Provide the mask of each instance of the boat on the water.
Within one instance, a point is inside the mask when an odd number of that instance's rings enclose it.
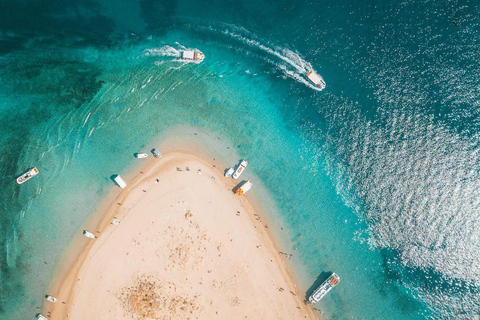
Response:
[[[340,279],[340,278],[337,274],[333,273],[332,273],[332,275],[326,280],[312,293],[308,299],[311,304],[316,303],[322,299],[327,293],[339,283]]]
[[[151,151],[154,156],[154,157],[158,158],[162,157],[162,155],[158,150],[154,149],[151,150],[153,151]]]
[[[144,153],[135,153],[135,157],[139,159],[147,158],[148,156],[148,154]]]
[[[187,50],[182,52],[182,59],[188,60],[199,61],[203,61],[205,57],[205,56],[202,52],[195,50]]]
[[[253,184],[252,183],[249,179],[248,181],[244,182],[242,185],[237,188],[236,193],[238,195],[242,195],[248,191],[249,191]]]
[[[315,72],[314,71],[310,71],[306,74],[306,78],[311,82],[317,87],[321,90],[322,90],[325,88],[326,84],[322,77]]]
[[[116,178],[115,176],[114,180],[117,184],[117,185],[123,189],[127,186],[126,182],[122,179],[120,175],[116,175]]]
[[[84,235],[89,238],[94,239],[95,239],[95,235],[85,230],[83,230],[83,235]]]
[[[58,300],[54,297],[50,295],[47,295],[46,298],[46,300],[51,302],[56,303]]]
[[[225,173],[225,177],[229,177],[233,174],[234,170],[233,166],[232,168],[231,166]]]
[[[36,316],[37,319],[43,320],[47,320],[49,319],[42,315],[43,314],[38,313]]]
[[[16,179],[17,183],[20,184],[21,184],[27,181],[38,174],[39,172],[39,170],[35,167],[31,169],[30,169]]]
[[[232,179],[237,179],[242,173],[248,164],[249,163],[245,160],[241,160],[243,161],[240,163],[232,177],[234,178]]]

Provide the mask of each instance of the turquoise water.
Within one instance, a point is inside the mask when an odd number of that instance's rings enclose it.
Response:
[[[114,189],[110,175],[135,171],[133,153],[161,146],[172,148],[172,139],[179,135],[209,149],[210,153],[232,163],[245,156],[250,162],[247,175],[261,180],[273,199],[280,237],[292,247],[304,290],[336,271],[342,283],[316,306],[330,319],[404,319],[443,318],[470,319],[480,317],[478,252],[479,164],[478,124],[480,93],[478,76],[479,41],[478,5],[474,3],[400,2],[355,2],[253,1],[243,2],[211,1],[208,5],[187,1],[98,2],[86,0],[73,3],[27,1],[7,4],[0,14],[0,169],[1,203],[0,306],[1,318],[31,319],[51,284],[55,268],[68,244],[81,230],[103,199]],[[208,57],[200,64],[183,62],[177,57],[184,48],[198,48]],[[328,85],[319,93],[302,76],[311,67],[321,74]],[[38,166],[40,175],[19,187],[13,179],[30,166]]]

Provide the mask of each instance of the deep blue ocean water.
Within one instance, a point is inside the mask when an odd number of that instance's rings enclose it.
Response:
[[[329,319],[480,319],[480,232],[480,171],[479,118],[480,5],[474,1],[218,1],[94,1],[3,1],[0,13],[0,235],[0,319],[31,319],[42,302],[64,250],[113,187],[110,175],[134,170],[133,153],[166,144],[180,134],[206,146],[229,162],[245,156],[249,161],[249,173],[260,180],[274,201],[277,231],[292,248],[304,289],[335,271],[343,280],[318,306]],[[177,56],[186,48],[198,48],[208,57],[200,64],[182,62]],[[312,68],[322,75],[328,86],[319,93],[302,76]],[[19,187],[13,180],[30,166],[38,166],[41,175]]]

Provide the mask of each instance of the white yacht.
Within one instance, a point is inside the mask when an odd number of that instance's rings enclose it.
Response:
[[[232,177],[234,178],[232,179],[237,179],[242,173],[248,164],[249,163],[245,160],[241,160],[243,161],[240,163]]]
[[[325,88],[326,84],[322,77],[315,72],[313,71],[309,71],[306,75],[307,79],[310,81],[317,87],[321,90],[322,90]]]
[[[203,61],[205,57],[205,56],[202,52],[195,50],[187,50],[182,52],[182,59],[188,60],[199,61]]]
[[[30,169],[26,172],[17,178],[16,180],[18,184],[21,184],[27,181],[38,174],[39,172],[39,170],[35,167],[31,169]]]
[[[50,295],[47,295],[46,298],[46,300],[51,302],[56,303],[58,300],[54,297]]]
[[[43,314],[38,313],[36,316],[37,319],[43,320],[47,320],[49,319],[42,315]]]
[[[334,273],[332,273],[332,275],[326,280],[310,295],[309,299],[308,299],[310,303],[316,303],[320,300],[333,288],[339,283],[340,279],[338,275]]]

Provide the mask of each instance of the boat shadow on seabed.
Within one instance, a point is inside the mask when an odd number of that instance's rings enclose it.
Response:
[[[325,272],[321,272],[312,285],[307,289],[304,301],[308,303],[308,299],[315,289],[317,289],[332,273],[333,272],[329,272],[323,271]]]

